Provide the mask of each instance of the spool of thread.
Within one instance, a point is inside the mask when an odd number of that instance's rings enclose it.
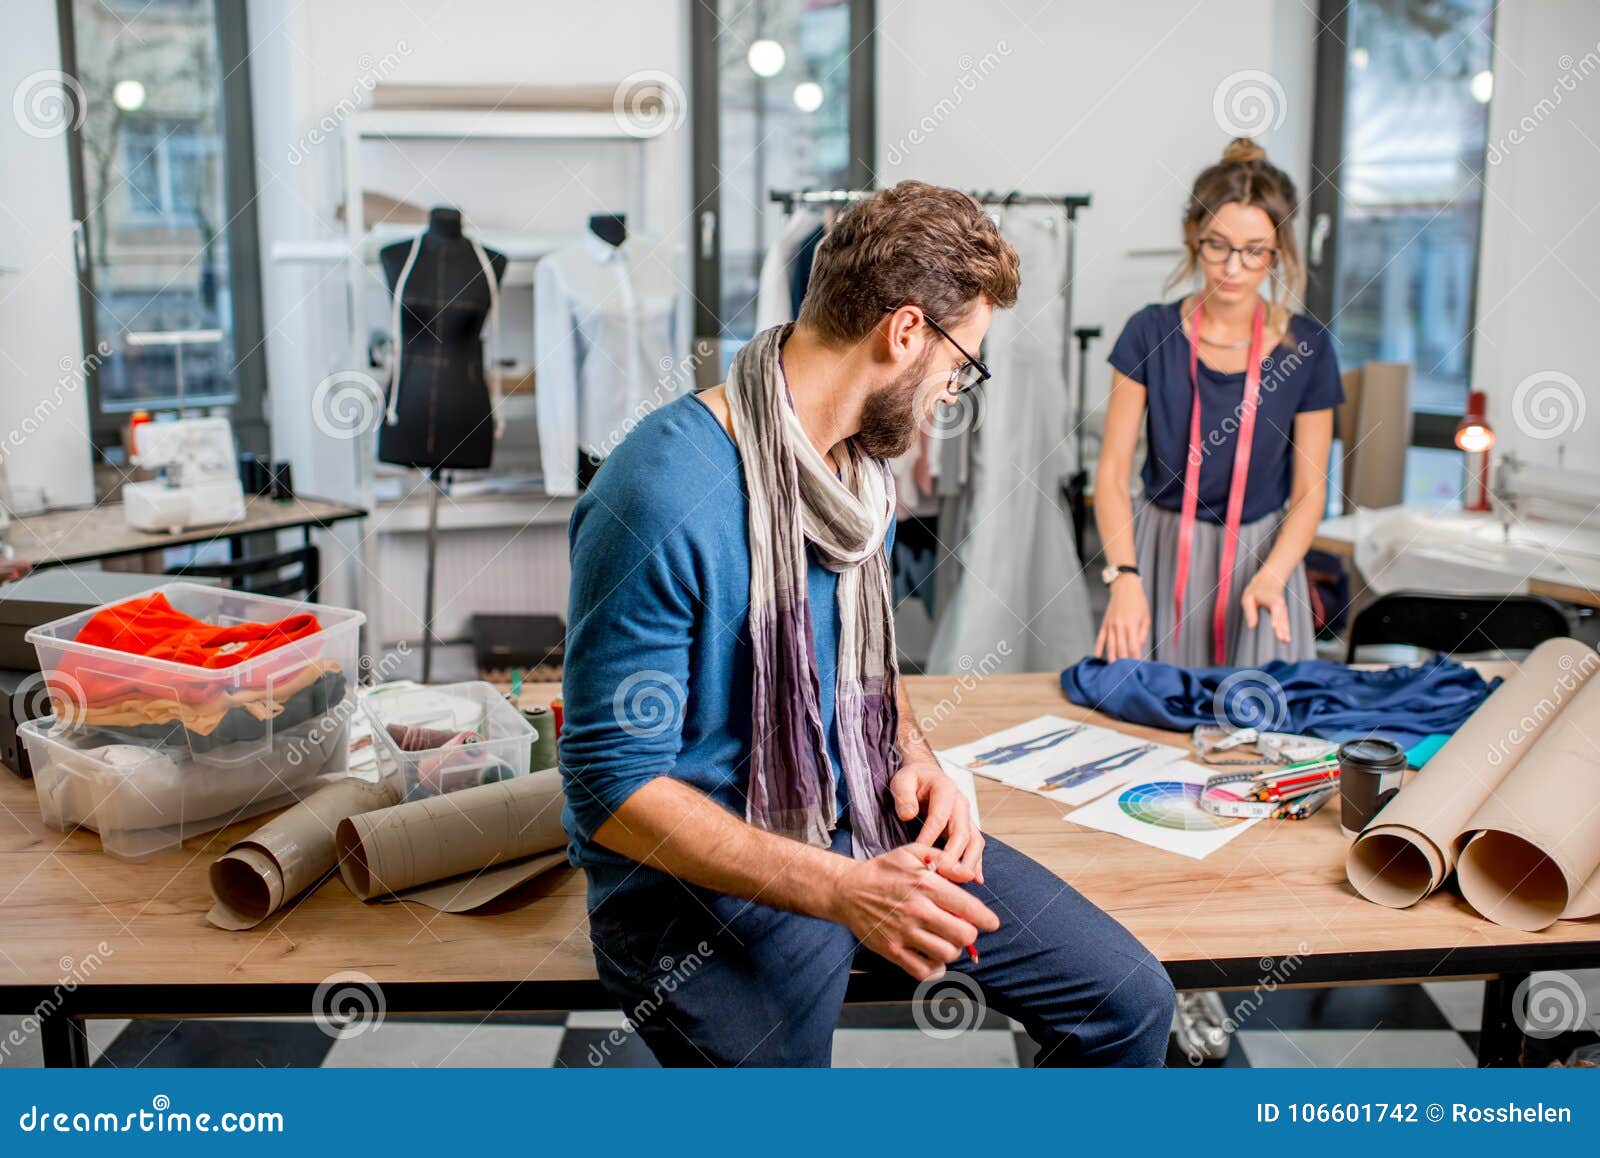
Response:
[[[522,716],[535,731],[531,747],[530,770],[537,771],[557,766],[556,720],[551,708],[538,706],[522,709]]]
[[[555,737],[558,742],[563,725],[564,702],[562,696],[556,696],[551,700],[550,709],[554,717],[555,725]]]

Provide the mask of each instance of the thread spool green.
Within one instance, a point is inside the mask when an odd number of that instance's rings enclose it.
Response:
[[[522,715],[535,732],[531,747],[530,770],[535,771],[555,767],[557,763],[557,750],[554,715],[548,707],[539,706],[522,709]]]

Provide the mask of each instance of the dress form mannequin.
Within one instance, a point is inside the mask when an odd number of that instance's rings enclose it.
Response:
[[[483,469],[491,465],[493,442],[499,433],[498,394],[487,382],[482,328],[498,305],[498,288],[509,259],[464,236],[459,209],[438,206],[431,210],[427,230],[415,239],[386,246],[379,255],[392,296],[394,369],[388,391],[386,417],[379,430],[378,456],[381,461],[424,469],[430,487],[422,625],[421,680],[426,684],[431,677],[438,506],[444,469]]]
[[[460,211],[452,207],[434,207],[426,230],[418,239],[385,246],[379,256],[392,295],[398,296],[399,332],[393,337],[398,369],[389,385],[388,414],[379,432],[378,456],[381,461],[420,468],[483,469],[491,464],[496,424],[486,372],[482,334],[507,264],[506,255],[483,249],[463,234]]]

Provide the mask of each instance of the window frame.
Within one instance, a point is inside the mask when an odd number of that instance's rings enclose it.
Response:
[[[212,0],[211,8],[217,39],[224,212],[229,248],[228,282],[232,307],[235,401],[228,406],[238,451],[270,456],[270,432],[266,416],[266,372],[259,236],[246,0]],[[80,325],[84,351],[98,350],[101,336],[98,332],[82,125],[69,122],[66,141],[79,290]],[[100,382],[100,359],[90,357],[85,364],[90,433],[97,464],[109,450],[119,447],[126,412],[103,409]],[[77,35],[73,0],[56,0],[62,72],[77,76]],[[138,215],[133,224],[161,225],[166,218]]]

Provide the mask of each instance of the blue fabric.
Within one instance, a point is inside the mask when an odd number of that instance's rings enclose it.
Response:
[[[1263,359],[1262,384],[1242,516],[1247,524],[1282,508],[1289,498],[1292,476],[1292,432],[1295,413],[1334,408],[1344,400],[1333,340],[1328,330],[1310,317],[1295,315],[1285,342]],[[1189,376],[1189,342],[1182,329],[1181,301],[1148,305],[1129,320],[1107,358],[1113,367],[1147,389],[1147,456],[1142,475],[1146,498],[1167,510],[1181,510],[1193,388]],[[1207,366],[1203,349],[1198,372],[1203,454],[1200,470],[1197,517],[1216,524],[1225,521],[1245,373],[1221,374]]]
[[[748,498],[736,445],[705,405],[690,395],[647,415],[608,457],[574,510],[569,527],[571,579],[563,684],[565,719],[558,752],[568,800],[563,815],[572,863],[587,870],[591,906],[616,889],[642,887],[667,877],[594,844],[593,834],[634,791],[657,776],[672,775],[744,816],[751,732],[752,654],[747,624],[749,603]],[[821,716],[825,724],[829,756],[837,773],[839,758],[834,702],[838,635],[837,576],[813,560],[808,573]],[[840,813],[847,804],[843,777],[839,778]]]
[[[590,934],[601,979],[663,1066],[826,1066],[852,966],[912,983],[896,967],[866,950],[840,925],[673,883],[613,895],[592,914]],[[986,886],[965,886],[1001,917],[1000,930],[981,934],[976,944],[981,963],[951,966],[978,982],[986,1006],[1017,1019],[1041,1047],[1038,1065],[1160,1066],[1164,1058],[1174,1002],[1172,983],[1158,961],[1121,926],[1046,869],[998,840],[988,838],[984,854]],[[943,994],[957,1002],[973,996],[948,981],[929,993],[930,1006]],[[832,851],[849,856],[849,833],[839,830]]]
[[[1336,741],[1371,735],[1389,739],[1407,748],[1436,733],[1452,734],[1501,681],[1486,682],[1478,673],[1444,656],[1420,665],[1366,671],[1327,661],[1271,661],[1256,669],[1226,667],[1184,668],[1157,661],[1084,659],[1061,674],[1062,689],[1071,701],[1131,723],[1182,731],[1224,720],[1233,727],[1257,727],[1310,735]]]

